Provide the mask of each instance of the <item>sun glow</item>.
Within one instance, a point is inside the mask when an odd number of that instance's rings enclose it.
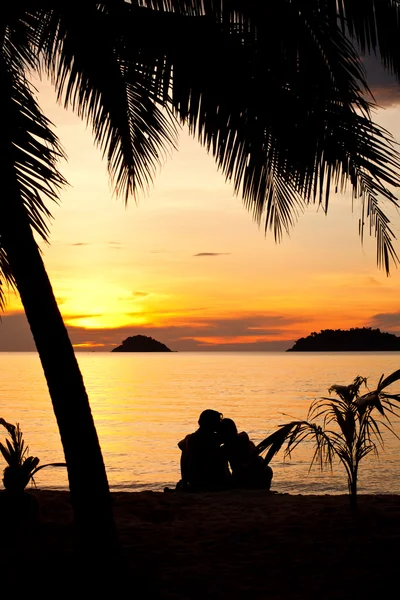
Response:
[[[76,349],[86,350],[95,349],[102,349],[107,346],[105,345],[107,344],[101,343],[83,342],[85,343],[77,343],[72,346]]]

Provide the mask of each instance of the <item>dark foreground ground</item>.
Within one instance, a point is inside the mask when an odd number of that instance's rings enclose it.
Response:
[[[347,496],[299,496],[233,491],[211,494],[113,493],[114,508],[128,576],[124,584],[127,598],[194,599],[263,599],[349,599],[398,597],[400,586],[400,496],[360,496],[358,514],[351,514]],[[4,508],[1,515],[0,548],[1,581],[4,588],[14,583],[17,590],[27,583],[32,593],[56,597],[79,596],[81,580],[76,574],[76,556],[73,551],[75,538],[68,492],[34,491],[40,505],[41,521],[38,527],[14,526],[10,528]],[[106,579],[103,565],[93,571],[86,584],[98,589]],[[91,562],[89,555],[81,560]]]

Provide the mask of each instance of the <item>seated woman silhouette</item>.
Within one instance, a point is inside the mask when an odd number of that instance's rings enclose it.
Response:
[[[250,440],[248,434],[245,432],[238,433],[236,425],[232,419],[224,418],[220,424],[219,431],[226,457],[229,462],[232,473],[232,487],[251,489],[270,489],[273,473],[271,468],[257,452],[255,444]]]
[[[177,489],[192,491],[207,491],[223,489],[228,487],[230,475],[228,463],[221,445],[221,440],[219,434],[219,428],[222,418],[222,414],[214,410],[208,409],[201,413],[198,421],[199,427],[195,432],[187,436],[177,444],[182,451],[181,460],[181,481],[177,484]]]

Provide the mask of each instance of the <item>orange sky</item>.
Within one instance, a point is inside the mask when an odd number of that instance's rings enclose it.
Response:
[[[75,348],[109,350],[129,335],[140,333],[155,337],[175,350],[224,349],[286,349],[297,338],[325,328],[372,326],[399,334],[399,271],[395,269],[389,278],[376,267],[375,241],[368,238],[362,248],[358,236],[358,206],[352,212],[350,196],[333,196],[328,217],[311,206],[290,235],[277,245],[269,232],[266,238],[216,168],[213,160],[199,144],[182,131],[179,150],[173,153],[157,177],[148,195],[140,195],[137,205],[133,198],[126,209],[122,200],[113,197],[104,163],[93,145],[91,133],[75,116],[55,104],[53,92],[48,84],[40,83],[39,100],[47,115],[57,125],[56,131],[68,155],[68,162],[61,165],[61,170],[71,185],[62,192],[60,206],[51,207],[54,217],[51,227],[50,246],[41,244],[46,267]],[[7,310],[0,325],[0,350],[26,350],[34,348],[18,298],[10,293]],[[392,106],[377,113],[376,119],[400,139],[400,108]],[[400,218],[394,214],[393,229],[398,236]]]

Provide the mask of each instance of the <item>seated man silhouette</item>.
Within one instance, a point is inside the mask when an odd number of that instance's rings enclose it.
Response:
[[[178,489],[189,491],[209,491],[223,489],[228,487],[230,474],[227,461],[223,452],[219,435],[219,430],[222,414],[211,409],[207,409],[201,413],[198,421],[199,427],[194,433],[188,435],[177,444],[182,452],[181,459],[181,480],[177,486]]]

